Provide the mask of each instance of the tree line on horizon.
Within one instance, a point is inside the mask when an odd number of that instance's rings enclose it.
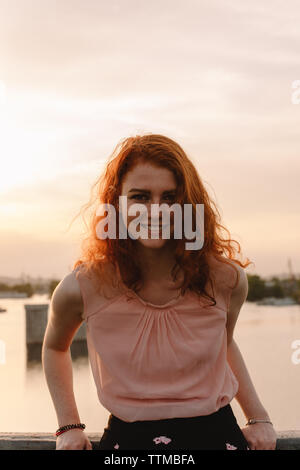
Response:
[[[248,292],[247,301],[254,302],[269,297],[281,298],[288,297],[293,298],[296,302],[300,303],[300,277],[291,279],[280,279],[275,276],[268,281],[256,274],[247,274],[248,282]],[[26,293],[28,297],[30,297],[35,294],[43,294],[47,293],[50,299],[56,286],[59,284],[60,280],[52,279],[50,282],[42,284],[35,284],[27,283],[10,286],[4,283],[0,283],[0,292],[17,292]]]
[[[247,301],[256,301],[261,300],[267,297],[282,298],[286,297],[290,297],[297,302],[300,303],[300,277],[296,278],[297,277],[292,278],[280,279],[278,277],[274,276],[268,281],[256,274],[247,274],[248,280],[248,292]]]

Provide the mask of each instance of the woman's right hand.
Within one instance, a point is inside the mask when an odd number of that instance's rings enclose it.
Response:
[[[57,436],[56,443],[56,450],[92,450],[92,445],[83,430],[75,428],[76,429],[71,429]]]

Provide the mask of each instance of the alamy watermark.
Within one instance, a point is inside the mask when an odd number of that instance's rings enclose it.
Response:
[[[300,104],[300,80],[294,80],[292,83],[292,89],[293,89],[291,98],[292,104]]]
[[[6,345],[4,341],[2,340],[0,340],[0,365],[2,365],[6,364]]]
[[[291,348],[296,350],[292,353],[291,359],[292,363],[296,365],[300,364],[300,339],[297,339],[293,341],[291,345]]]
[[[186,242],[184,247],[188,250],[197,250],[201,249],[204,243],[204,204],[196,204],[196,226],[194,231],[192,226],[193,216],[193,204],[184,204],[183,217],[182,216],[182,207],[178,202],[171,205],[165,203],[161,204],[151,204],[151,216],[149,221],[148,211],[147,206],[141,203],[133,203],[127,210],[127,196],[119,196],[119,231],[118,238],[122,239],[126,239],[128,235],[135,240],[139,238],[146,239],[171,239],[171,227],[170,218],[172,213],[174,217],[173,237],[176,239],[182,239],[184,233],[184,237],[189,240],[196,240],[193,242]],[[100,240],[108,238],[117,239],[117,217],[116,210],[113,204],[103,203],[98,206],[96,213],[97,216],[103,216],[107,211],[107,215],[98,222],[96,229],[97,236]],[[128,216],[136,216],[139,212],[139,215],[127,224]],[[159,213],[163,214],[160,220]]]

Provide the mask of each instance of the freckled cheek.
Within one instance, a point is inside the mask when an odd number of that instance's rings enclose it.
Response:
[[[132,221],[138,219],[136,218],[141,217],[141,222],[142,220],[144,224],[151,220],[151,207],[144,204],[146,206],[147,210],[147,211],[143,213],[137,212],[136,215],[129,215],[129,209],[131,205],[136,203],[128,203],[127,208],[127,227]],[[173,233],[174,229],[174,215],[171,211],[169,218],[167,214],[165,218],[167,223],[171,224],[170,225],[170,233]],[[160,220],[163,221],[162,219],[162,215],[160,212]],[[123,219],[124,221],[124,216]]]
[[[148,210],[147,212],[142,212],[144,213],[137,212],[136,215],[129,215],[127,211],[127,226],[133,221],[138,219],[139,218],[141,223],[147,223],[147,222],[150,218],[151,214]]]
[[[126,212],[127,220],[127,228],[130,223],[138,218],[139,218],[146,223],[147,220],[150,219],[151,213],[151,208],[150,210],[144,202],[143,204],[147,210],[142,212],[136,211],[137,212],[133,215],[129,215],[129,210],[132,205],[136,204],[136,202],[130,203],[132,202],[128,202],[127,207],[127,214]],[[123,219],[124,221],[124,217],[123,215]]]

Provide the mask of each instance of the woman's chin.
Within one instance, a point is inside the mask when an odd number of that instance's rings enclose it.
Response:
[[[146,248],[160,248],[164,246],[168,241],[169,240],[161,238],[159,239],[146,239],[138,238],[137,241],[138,241],[140,245],[144,246]]]

